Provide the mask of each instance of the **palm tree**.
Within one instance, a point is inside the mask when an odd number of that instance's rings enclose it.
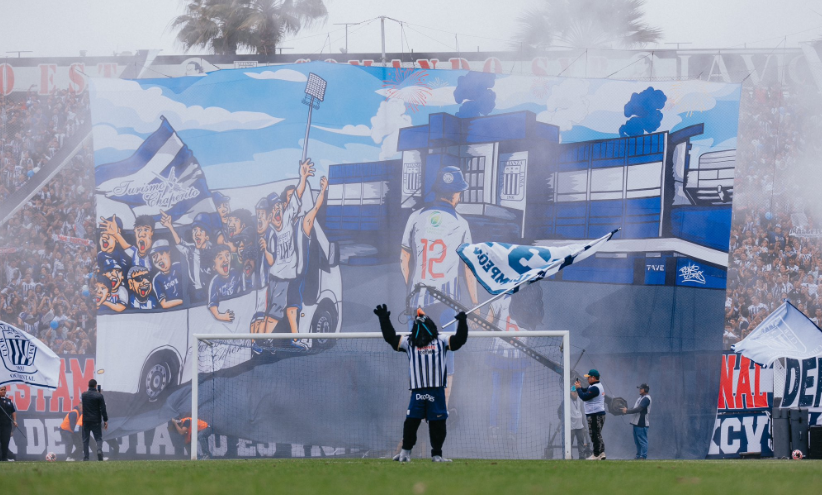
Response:
[[[540,0],[538,5],[528,9],[519,16],[520,34],[517,39],[526,45],[536,48],[545,48],[555,46],[577,48],[631,48],[657,42],[662,38],[662,30],[650,26],[642,20],[644,0]]]
[[[248,31],[251,35],[246,44],[256,53],[267,55],[275,54],[276,46],[286,34],[297,34],[302,27],[310,27],[315,21],[326,18],[327,10],[322,0],[251,0],[248,6],[249,10],[240,29]]]
[[[268,55],[275,53],[275,48],[285,35],[298,33],[302,29],[327,16],[327,10],[322,0],[191,0],[186,7],[186,12],[173,20],[171,28],[178,29],[177,39],[187,51],[195,47],[203,47],[216,54],[236,54],[240,48],[247,48],[255,53]]]

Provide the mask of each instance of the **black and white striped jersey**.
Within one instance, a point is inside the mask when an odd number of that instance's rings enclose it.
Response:
[[[402,336],[398,349],[405,350],[409,359],[409,369],[410,389],[442,387],[447,386],[447,373],[446,354],[448,350],[448,342],[449,336],[439,336],[424,347],[415,347],[409,340],[407,336]]]

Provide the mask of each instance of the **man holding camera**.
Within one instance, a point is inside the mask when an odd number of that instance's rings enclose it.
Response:
[[[89,442],[90,434],[93,434],[97,447],[97,457],[99,462],[103,460],[102,442],[103,444],[102,430],[107,428],[107,423],[108,419],[104,397],[95,379],[89,380],[89,389],[81,395],[81,399],[83,415],[83,419],[82,434],[84,461],[89,461]]]
[[[642,460],[647,459],[648,442],[647,435],[649,424],[649,416],[651,408],[651,398],[649,394],[649,386],[644,383],[638,387],[640,395],[632,409],[622,408],[621,410],[623,414],[632,414],[630,422],[633,426],[633,435],[637,451],[635,459]]]
[[[605,460],[604,443],[602,436],[602,429],[604,425],[605,417],[605,397],[603,385],[600,382],[600,373],[595,369],[591,369],[588,374],[584,375],[587,379],[589,386],[584,389],[579,380],[575,380],[575,387],[580,399],[584,400],[584,407],[591,439],[593,446],[593,454],[585,460]]]

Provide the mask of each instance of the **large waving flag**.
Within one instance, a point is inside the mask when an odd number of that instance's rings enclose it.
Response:
[[[732,349],[755,362],[765,366],[769,365],[778,358],[783,357],[801,360],[822,355],[822,331],[800,311],[788,302],[785,302],[764,320],[743,340],[733,345]]]
[[[197,160],[166,119],[162,118],[160,127],[144,141],[131,157],[124,160],[99,166],[95,172],[97,184],[97,211],[117,214],[126,229],[132,228],[134,219],[142,214],[155,217],[155,228],[159,228],[160,211],[170,214],[175,224],[184,225],[190,224],[199,212],[212,213],[216,211],[202,170]]]
[[[533,246],[491,242],[476,244],[462,244],[457,249],[458,254],[476,276],[477,279],[489,293],[497,295],[515,290],[519,285],[536,281],[556,273],[566,266],[582,260],[592,255],[620,229],[616,229],[608,234],[587,244],[575,244],[557,247]]]
[[[0,357],[3,365],[0,369],[0,385],[11,383],[23,383],[30,385],[54,389],[58,387],[60,374],[61,360],[56,354],[43,343],[31,335],[6,323],[0,321]]]

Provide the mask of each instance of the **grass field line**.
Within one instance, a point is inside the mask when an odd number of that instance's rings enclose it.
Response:
[[[449,464],[435,464],[426,459],[415,459],[408,464],[372,459],[255,459],[251,460],[75,462],[27,462],[4,463],[0,468],[0,482],[4,493],[46,494],[101,493],[119,495],[176,494],[317,493],[364,495],[369,494],[485,494],[531,493],[615,495],[699,493],[734,494],[817,494],[822,492],[822,462],[807,460],[632,461],[520,461],[456,460]]]

